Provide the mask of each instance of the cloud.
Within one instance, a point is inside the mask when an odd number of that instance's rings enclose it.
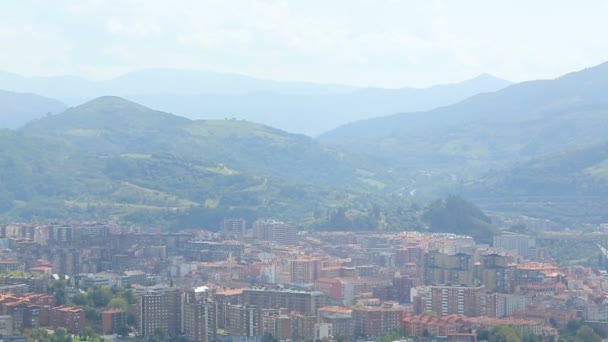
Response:
[[[553,77],[572,70],[599,63],[608,58],[608,45],[603,43],[602,33],[608,31],[608,3],[599,0],[577,3],[543,0],[531,2],[521,0],[499,3],[479,0],[451,1],[393,1],[339,0],[329,2],[318,0],[243,0],[239,1],[197,0],[164,1],[160,0],[58,0],[51,3],[32,0],[11,3],[0,15],[0,44],[12,47],[0,56],[0,62],[9,70],[27,74],[82,73],[86,76],[109,77],[116,73],[144,67],[198,68],[242,73],[269,78],[387,86],[422,85],[463,80],[485,71],[518,81],[527,79]]]

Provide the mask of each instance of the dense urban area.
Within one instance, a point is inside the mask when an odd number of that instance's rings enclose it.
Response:
[[[471,237],[444,233],[400,232],[305,232],[290,224],[268,218],[249,223],[241,219],[225,219],[217,232],[194,230],[168,233],[155,229],[96,222],[77,222],[49,224],[19,223],[1,225],[0,298],[0,334],[5,341],[82,341],[86,340],[211,341],[370,341],[484,341],[509,341],[513,338],[525,341],[556,341],[560,338],[592,341],[602,339],[596,333],[608,333],[608,275],[604,269],[559,265],[548,258],[546,250],[536,244],[535,238],[506,231],[494,238],[491,245],[476,243]],[[605,259],[606,251],[598,243],[597,254],[600,262]]]

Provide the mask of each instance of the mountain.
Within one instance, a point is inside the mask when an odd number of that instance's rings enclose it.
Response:
[[[403,111],[421,111],[452,104],[479,93],[497,90],[509,86],[509,82],[485,74],[460,83],[434,86],[429,88],[404,88],[398,89],[366,88],[329,84],[319,84],[303,82],[283,82],[259,79],[240,75],[187,70],[161,69],[149,69],[130,73],[105,81],[91,81],[74,77],[23,77],[8,73],[0,73],[0,87],[21,91],[30,91],[61,99],[72,106],[106,94],[117,95],[147,106],[193,119],[214,119],[235,118],[260,123],[292,132],[314,136],[348,122]]]
[[[238,120],[218,120],[196,121],[150,109],[118,97],[105,96],[55,115],[49,115],[31,122],[18,131],[0,130],[0,221],[27,220],[50,221],[54,220],[99,219],[128,223],[180,228],[217,228],[222,219],[228,217],[241,217],[250,221],[262,217],[276,217],[315,229],[371,230],[419,229],[424,226],[421,217],[428,221],[431,229],[470,234],[486,242],[496,231],[472,204],[456,197],[422,208],[413,202],[410,196],[381,191],[385,185],[400,183],[407,173],[387,166],[367,157],[353,155],[321,146],[309,137],[287,133],[270,127]],[[460,223],[442,227],[447,221]]]
[[[608,201],[608,142],[570,150],[542,157],[496,172],[489,173],[464,185],[462,191],[468,198],[472,198],[478,203],[483,203],[485,208],[502,212],[515,212],[531,216],[549,218],[569,224],[576,222],[591,222],[602,223],[608,221],[608,215],[605,210]]]
[[[363,185],[373,180],[378,182],[376,169],[382,168],[371,158],[364,158],[324,147],[308,137],[289,133],[266,126],[239,120],[193,120],[150,109],[118,97],[105,96],[68,110],[61,114],[44,117],[23,127],[22,132],[32,136],[47,137],[64,140],[89,152],[112,155],[130,153],[141,154],[166,153],[209,165],[218,165],[233,170],[245,170],[253,174],[276,177],[308,184]],[[381,173],[388,175],[388,170]]]
[[[66,106],[59,101],[52,99],[29,93],[17,93],[0,90],[0,128],[18,128],[27,122],[51,113],[58,113],[65,110]]]
[[[31,122],[18,131],[0,130],[0,219],[5,220],[110,218],[122,222],[171,226],[213,228],[225,217],[276,217],[322,228],[332,223],[330,217],[339,217],[344,229],[369,229],[381,225],[386,229],[402,228],[417,221],[410,199],[398,196],[386,197],[374,192],[403,174],[369,159],[323,147],[309,137],[287,133],[270,127],[238,120],[216,120],[196,121],[150,109],[118,97],[105,96],[68,110],[60,114],[47,116]]]
[[[373,154],[391,163],[397,163],[430,173],[445,173],[468,178],[482,174],[488,170],[501,168],[545,155],[583,146],[602,142],[608,129],[608,99],[605,95],[608,85],[608,62],[598,66],[569,74],[556,79],[520,83],[495,92],[476,95],[459,103],[426,112],[402,113],[348,124],[320,136],[318,141],[354,152]]]

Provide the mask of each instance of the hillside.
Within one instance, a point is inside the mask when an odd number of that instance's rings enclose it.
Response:
[[[152,110],[118,97],[101,97],[77,107],[71,108],[61,114],[50,116],[34,121],[23,127],[22,132],[32,136],[60,139],[88,152],[110,155],[121,154],[153,154],[166,153],[182,159],[213,166],[269,177],[277,177],[290,181],[307,184],[344,186],[348,185],[363,186],[372,183],[382,184],[383,178],[389,176],[389,171],[371,159],[343,153],[320,145],[306,136],[291,134],[263,125],[237,120],[208,120],[194,121],[170,114]]]
[[[25,220],[42,220],[110,219],[120,222],[169,227],[187,227],[215,229],[223,218],[237,216],[252,220],[258,217],[274,216],[302,224],[309,224],[330,214],[332,209],[340,206],[357,207],[357,203],[370,196],[361,191],[298,184],[270,177],[264,177],[234,170],[222,165],[211,165],[180,158],[169,153],[139,154],[134,153],[102,154],[91,153],[55,137],[35,137],[19,132],[2,130],[0,136],[0,221]]]
[[[52,99],[29,93],[17,93],[0,90],[0,129],[7,128],[15,129],[34,119],[40,118],[50,113],[58,113],[65,110],[66,106],[59,101]]]
[[[608,218],[605,208],[608,202],[608,142],[566,151],[539,158],[498,172],[492,172],[477,180],[467,184],[462,188],[462,192],[488,209],[504,212],[515,212],[538,217],[549,218],[569,224],[577,222],[607,222]]]
[[[491,169],[499,169],[510,165],[560,151],[603,141],[608,130],[608,100],[604,94],[608,86],[608,62],[595,67],[569,74],[553,80],[527,82],[516,84],[496,92],[477,95],[454,105],[436,109],[428,112],[406,113],[352,123],[322,135],[318,141],[359,153],[372,153],[392,163],[397,163],[432,173],[447,173],[462,177],[473,178]]]
[[[253,220],[259,217],[276,217],[316,229],[371,230],[419,229],[424,226],[420,220],[421,215],[434,222],[431,229],[439,229],[442,216],[459,217],[464,222],[476,222],[470,209],[451,212],[450,207],[434,211],[435,206],[423,209],[407,194],[383,190],[409,178],[407,173],[387,166],[367,157],[353,155],[324,147],[305,136],[291,134],[265,126],[237,120],[193,121],[170,114],[152,110],[117,97],[102,97],[56,115],[50,115],[30,123],[18,131],[1,131],[0,139],[0,220],[109,219],[121,222],[172,227],[216,228],[222,218],[235,216]],[[470,233],[485,240],[494,233],[489,225],[461,225],[443,228],[459,233]]]
[[[23,77],[14,74],[0,73],[0,88],[34,92],[60,99],[70,104],[78,104],[106,94],[114,94],[144,105],[193,119],[216,119],[233,118],[260,123],[292,132],[314,136],[348,122],[404,111],[421,111],[455,103],[475,94],[497,90],[505,87],[511,83],[488,75],[484,75],[458,83],[433,86],[428,88],[403,88],[399,89],[367,88],[340,85],[299,82],[279,82],[240,75],[191,70],[151,69],[129,73],[106,81],[94,81],[73,77]]]
[[[236,216],[252,219],[271,215],[296,222],[322,227],[338,208],[348,208],[351,227],[374,228],[380,218],[367,219],[373,205],[383,205],[389,201],[369,190],[379,189],[396,177],[386,167],[381,168],[371,159],[352,155],[323,147],[307,137],[288,133],[262,125],[236,120],[195,121],[150,109],[117,97],[103,97],[58,114],[33,121],[18,131],[4,131],[0,137],[0,163],[6,166],[1,169],[0,216],[3,220],[14,219],[92,218],[107,217],[126,222],[171,226],[216,227],[223,217]],[[410,205],[408,199],[400,199],[389,205],[401,207],[401,213]],[[389,218],[381,218],[388,225],[396,227],[397,220],[392,213]]]

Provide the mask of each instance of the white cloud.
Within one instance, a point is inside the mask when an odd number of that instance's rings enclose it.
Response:
[[[33,0],[25,0],[8,5],[0,15],[0,45],[12,47],[0,55],[0,61],[5,69],[27,74],[74,73],[105,77],[113,73],[144,67],[200,68],[236,72],[271,78],[389,86],[420,85],[456,81],[484,72],[515,80],[551,77],[573,70],[599,63],[608,58],[608,46],[601,35],[608,30],[608,3],[600,0],[577,3],[544,0],[534,1],[487,2],[482,0],[442,1],[388,0],[384,1],[246,0],[234,1],[212,0],[181,0],[177,1],[147,0],[94,0],[41,2]]]

